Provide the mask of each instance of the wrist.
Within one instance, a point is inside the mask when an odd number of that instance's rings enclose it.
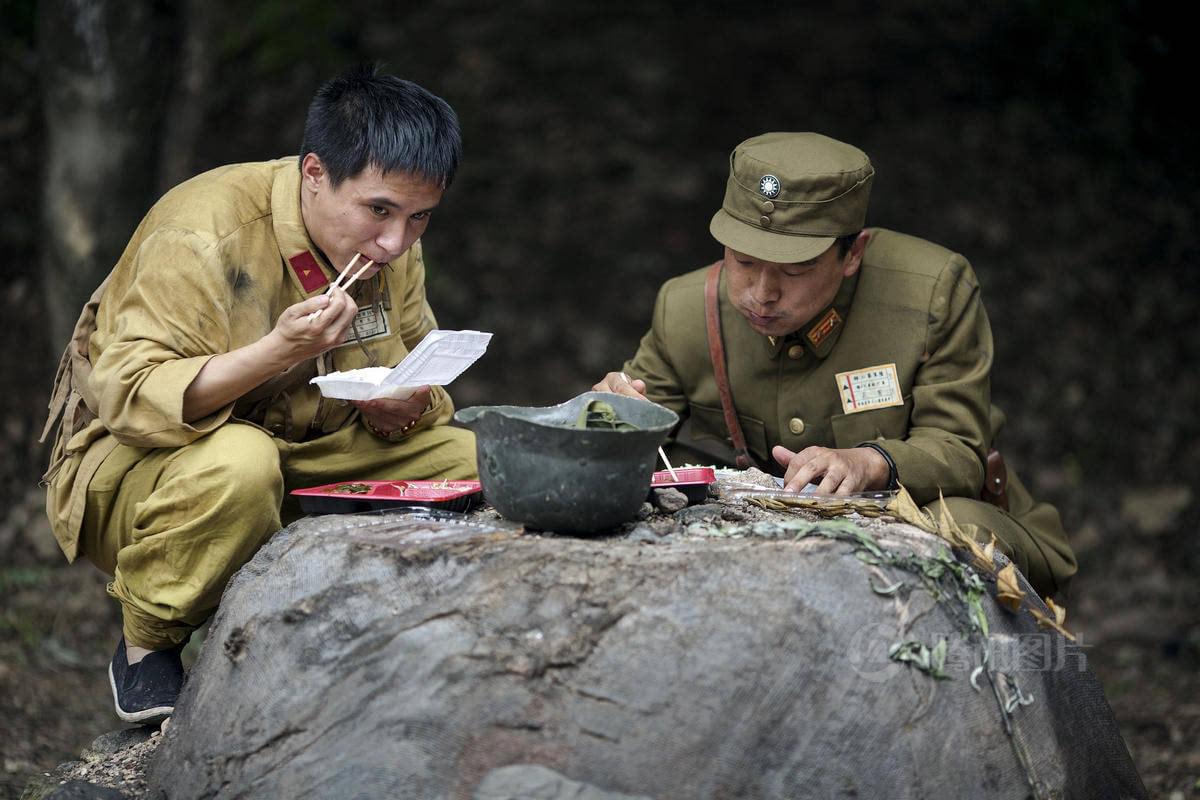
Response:
[[[367,415],[360,412],[360,416],[364,426],[370,433],[379,438],[389,441],[393,441],[412,432],[420,420],[420,416],[411,420],[406,424],[399,428],[394,430],[383,430],[377,427],[370,419]]]
[[[254,357],[257,362],[270,369],[272,373],[281,373],[290,369],[302,359],[291,358],[291,349],[283,336],[276,330],[272,330],[265,336],[253,343],[251,347],[255,349]]]
[[[886,450],[879,444],[872,442],[857,444],[857,448],[873,451],[876,456],[875,462],[877,467],[873,474],[872,489],[892,490],[898,488],[898,472],[894,461]]]

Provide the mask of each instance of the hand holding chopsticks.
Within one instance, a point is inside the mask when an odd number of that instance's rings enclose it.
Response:
[[[335,287],[339,287],[342,281],[351,271],[361,256],[361,254],[356,253],[354,257],[347,265],[326,291],[324,295],[329,295]],[[341,288],[345,291],[375,263],[371,260],[367,260],[363,266],[355,272]],[[319,317],[324,309],[318,309],[310,314],[306,320],[310,323]]]

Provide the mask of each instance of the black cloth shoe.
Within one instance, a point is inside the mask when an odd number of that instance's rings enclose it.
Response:
[[[110,665],[109,676],[117,715],[125,722],[147,725],[160,722],[171,715],[184,681],[184,672],[181,660],[182,645],[168,649],[149,653],[137,664],[129,665],[127,661],[126,644],[122,636]]]

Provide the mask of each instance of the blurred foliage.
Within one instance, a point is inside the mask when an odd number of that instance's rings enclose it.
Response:
[[[0,568],[0,592],[7,592],[23,588],[40,586],[49,581],[53,575],[53,569],[43,566],[29,566],[27,567],[8,567]]]
[[[268,79],[286,72],[300,62],[310,62],[328,72],[335,70],[340,62],[352,57],[359,45],[357,32],[360,28],[353,16],[346,13],[343,5],[319,0],[260,0],[247,9],[243,3],[227,8],[232,13],[239,9],[246,13],[239,18],[238,24],[225,27],[218,33],[217,52],[219,60],[247,64],[251,79]],[[304,35],[295,35],[299,31],[305,31]]]

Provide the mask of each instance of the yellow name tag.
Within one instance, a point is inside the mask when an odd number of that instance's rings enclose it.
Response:
[[[879,408],[903,405],[904,401],[900,389],[895,363],[869,367],[860,370],[837,373],[836,378],[844,413],[849,414]]]

